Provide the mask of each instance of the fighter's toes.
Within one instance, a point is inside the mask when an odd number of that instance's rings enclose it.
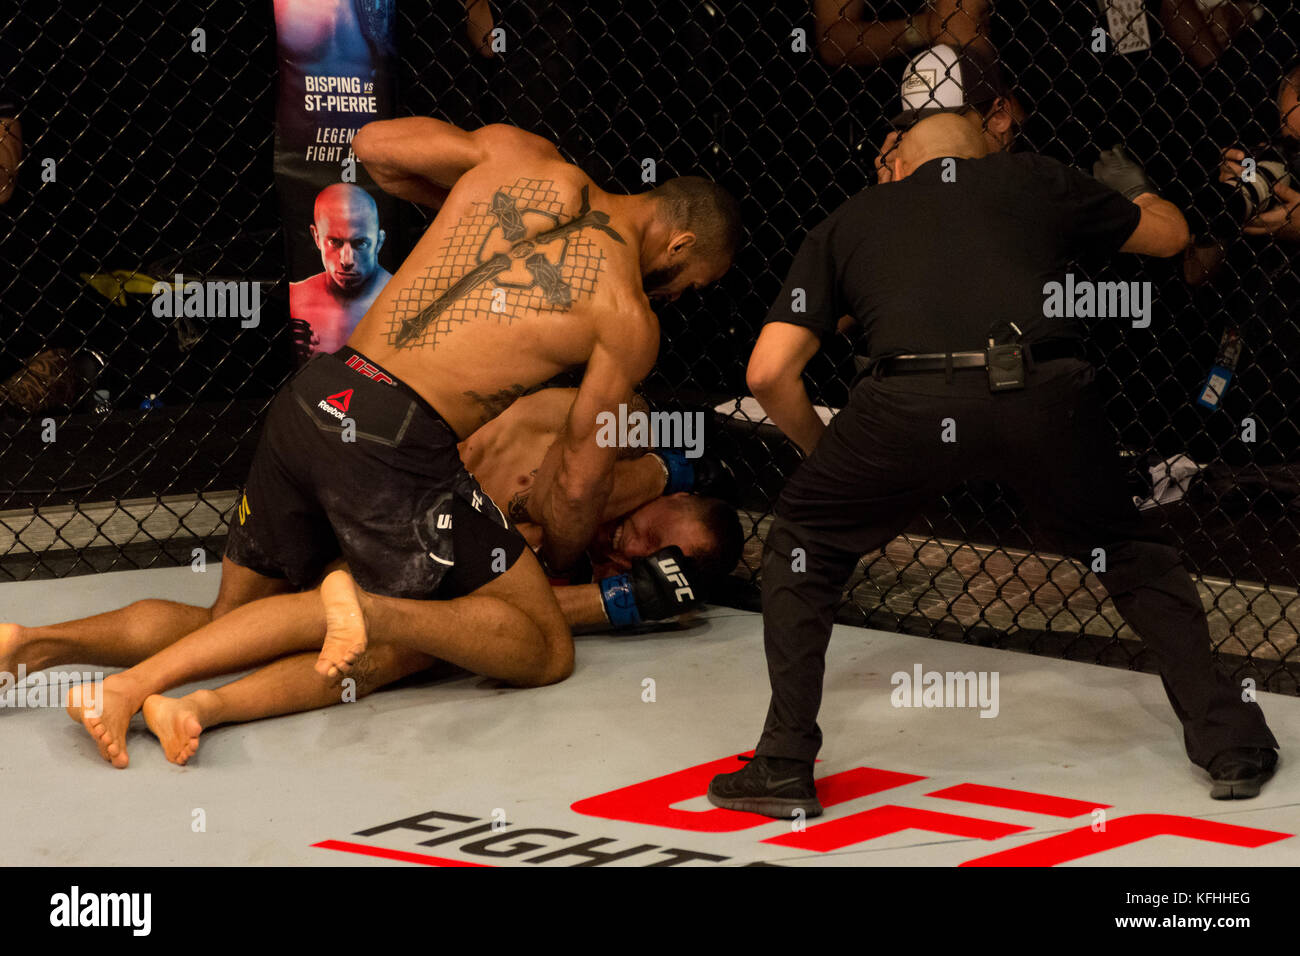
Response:
[[[349,673],[352,667],[366,650],[368,641],[366,623],[355,582],[345,570],[336,570],[327,575],[321,584],[320,592],[325,614],[326,632],[315,671],[323,677],[333,680]]]

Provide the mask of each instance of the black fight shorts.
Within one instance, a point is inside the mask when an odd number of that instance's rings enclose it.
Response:
[[[454,431],[422,397],[360,354],[348,348],[314,357],[280,392],[271,405],[237,512],[232,518],[225,557],[264,576],[287,579],[298,590],[314,586],[329,563],[341,555],[360,587],[379,595],[410,598],[450,598],[467,594],[508,570],[523,551],[526,542],[462,465]]]

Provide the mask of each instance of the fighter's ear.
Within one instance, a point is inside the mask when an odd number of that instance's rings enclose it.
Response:
[[[313,221],[309,226],[309,230],[314,244],[319,248],[320,242],[319,234],[316,226]]]
[[[377,234],[377,240],[375,248],[376,255],[383,247],[386,237],[386,233],[384,230],[380,229]]]
[[[679,256],[689,251],[696,241],[696,234],[691,231],[682,231],[674,234],[669,243],[668,250],[670,258]]]

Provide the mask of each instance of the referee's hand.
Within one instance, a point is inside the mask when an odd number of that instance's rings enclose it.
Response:
[[[1155,188],[1146,175],[1142,167],[1121,145],[1117,144],[1109,150],[1100,151],[1099,158],[1093,168],[1093,177],[1131,200],[1144,193],[1156,193]]]

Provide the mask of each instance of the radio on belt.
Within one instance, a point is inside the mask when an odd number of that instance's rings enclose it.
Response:
[[[992,329],[990,329],[985,357],[990,391],[995,393],[1025,388],[1026,378],[1024,356],[1024,346],[1020,343],[1021,331],[1014,323],[1008,323],[1015,336],[1015,342],[1000,345],[996,344]]]

